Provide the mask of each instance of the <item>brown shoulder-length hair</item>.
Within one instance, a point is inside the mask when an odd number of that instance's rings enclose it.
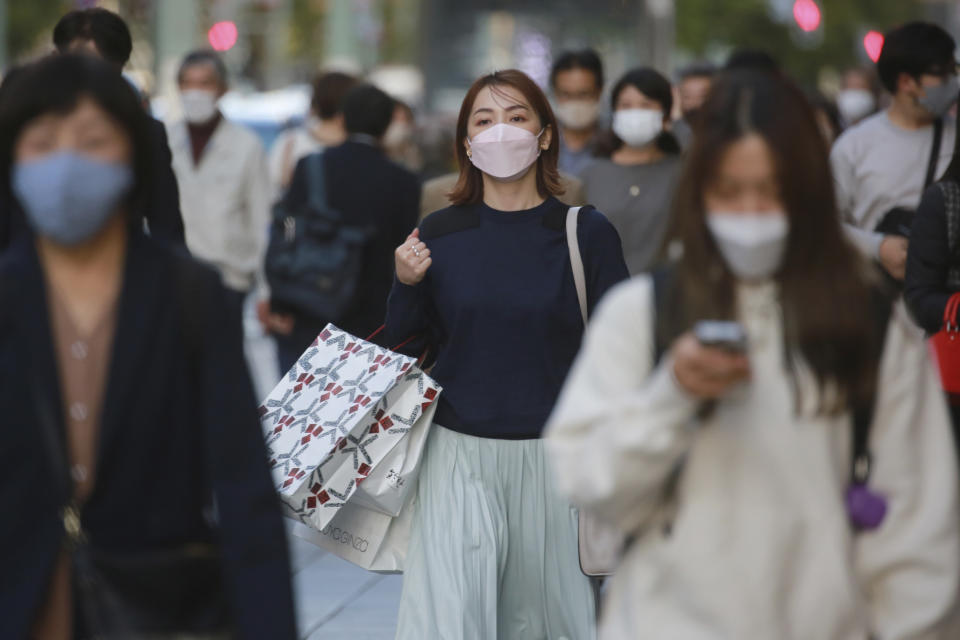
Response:
[[[536,163],[537,187],[541,196],[546,197],[563,194],[558,167],[559,147],[559,135],[556,119],[546,96],[531,78],[520,70],[510,69],[487,74],[475,81],[466,94],[459,113],[456,130],[455,151],[459,169],[459,179],[453,190],[447,196],[454,205],[473,204],[481,201],[483,197],[483,183],[481,171],[474,166],[467,155],[464,143],[468,136],[467,131],[473,105],[479,93],[485,88],[490,87],[492,91],[502,93],[502,88],[512,88],[521,94],[539,118],[543,128],[551,130],[551,142],[546,150],[541,151]]]
[[[790,228],[783,262],[775,277],[779,287],[784,326],[784,348],[793,382],[798,412],[801,407],[798,379],[801,364],[815,382],[818,393],[817,413],[835,415],[853,406],[863,406],[873,395],[882,336],[875,336],[877,326],[871,275],[864,261],[843,234],[836,204],[826,142],[818,129],[814,113],[803,93],[790,81],[777,75],[752,70],[724,73],[707,98],[675,197],[674,221],[684,252],[677,270],[678,281],[657,329],[670,339],[701,319],[733,319],[735,312],[735,279],[723,261],[706,224],[704,196],[729,145],[751,134],[759,135],[767,143],[775,162],[775,173]]]

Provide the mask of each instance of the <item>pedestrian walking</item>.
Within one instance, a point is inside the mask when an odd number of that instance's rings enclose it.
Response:
[[[611,94],[613,117],[612,129],[599,147],[602,157],[582,172],[586,200],[596,205],[609,219],[620,235],[628,269],[633,276],[649,269],[655,262],[669,226],[672,198],[681,167],[680,150],[677,140],[668,129],[673,105],[672,87],[667,79],[651,68],[638,68],[628,72],[615,84]]]
[[[292,179],[294,170],[299,160],[310,154],[319,152],[328,147],[338,146],[346,140],[347,136],[342,110],[343,99],[347,92],[358,83],[353,76],[341,72],[331,71],[319,74],[314,81],[309,114],[305,123],[280,135],[271,148],[268,161],[271,181],[271,188],[274,200],[282,198]]]
[[[558,166],[561,172],[577,177],[594,161],[594,147],[601,132],[599,123],[602,93],[604,86],[604,72],[601,58],[593,49],[579,51],[567,51],[559,56],[551,69],[550,84],[553,95],[554,110],[559,124],[560,151]]]
[[[213,51],[196,51],[185,56],[177,74],[184,119],[170,126],[170,138],[174,167],[180,187],[180,199],[184,220],[187,246],[192,254],[215,267],[220,273],[236,311],[240,314],[245,299],[257,282],[265,250],[270,207],[270,194],[267,164],[261,143],[253,132],[224,118],[217,106],[219,99],[226,93],[228,85],[227,70],[221,58]]]
[[[687,149],[692,144],[694,129],[696,125],[698,114],[708,95],[717,73],[716,67],[709,63],[697,63],[681,69],[678,74],[677,89],[676,93],[681,117],[673,122],[673,132],[682,148]]]
[[[430,638],[453,640],[535,638],[587,640],[594,637],[595,607],[591,584],[578,567],[576,512],[557,492],[545,463],[540,434],[581,340],[583,322],[566,236],[568,206],[559,201],[557,124],[545,95],[528,76],[514,69],[485,75],[473,83],[462,104],[457,125],[457,153],[461,176],[452,197],[454,205],[431,214],[396,250],[396,278],[387,309],[387,329],[394,340],[421,334],[438,346],[432,376],[444,387],[422,461],[396,635],[399,640]],[[584,267],[587,307],[592,311],[607,289],[628,276],[616,231],[598,210],[586,207],[578,212],[575,232]]]
[[[305,158],[297,166],[289,189],[279,208],[282,212],[294,212],[310,206],[317,197],[318,178],[314,171],[321,171],[323,198],[329,216],[335,216],[334,229],[353,229],[364,238],[353,245],[336,240],[328,241],[331,227],[322,225],[314,251],[321,262],[321,253],[348,254],[352,245],[359,255],[357,260],[344,262],[343,267],[329,275],[343,284],[349,282],[339,314],[326,316],[299,305],[297,299],[285,299],[275,290],[271,299],[272,325],[277,342],[281,371],[287,371],[329,322],[354,335],[366,338],[382,326],[393,278],[393,251],[416,223],[419,210],[420,185],[415,175],[387,158],[382,141],[394,115],[395,101],[380,89],[363,83],[350,90],[343,100],[343,115],[348,138],[342,145]],[[317,285],[309,283],[310,290],[317,289]],[[313,215],[320,216],[325,212],[315,211]]]
[[[911,228],[904,291],[904,298],[914,320],[929,336],[951,326],[957,327],[959,318],[946,313],[949,299],[960,290],[960,216],[960,145],[955,143],[953,159],[940,180],[925,191]],[[960,441],[960,389],[947,389],[955,440]],[[953,359],[950,353],[942,353],[937,358],[948,361]]]
[[[54,640],[99,637],[295,638],[286,540],[243,354],[240,317],[231,313],[217,273],[141,230],[140,205],[152,192],[152,128],[135,95],[112,66],[89,57],[53,56],[19,72],[0,106],[0,177],[25,213],[31,232],[19,236],[0,264],[0,412],[4,416],[0,447],[0,504],[7,515],[0,530],[0,561],[4,576],[0,590],[0,637]]]
[[[946,169],[953,152],[955,119],[947,115],[958,94],[954,39],[935,24],[914,22],[887,32],[876,68],[884,87],[893,97],[887,109],[868,117],[844,133],[834,146],[831,157],[840,213],[850,235],[865,254],[879,261],[892,278],[902,282],[905,272],[909,234],[899,230],[901,214],[894,213],[884,225],[888,215],[898,209],[916,210],[925,189]]]
[[[677,215],[685,252],[677,264],[616,287],[600,305],[545,434],[559,490],[633,539],[608,591],[600,632],[601,640],[813,638],[824,640],[954,638],[945,623],[956,606],[960,561],[960,520],[957,471],[946,408],[927,354],[914,350],[905,326],[889,321],[890,304],[877,287],[872,266],[845,240],[835,208],[826,147],[804,95],[783,78],[763,71],[726,71],[705,105],[700,133],[678,188]]]

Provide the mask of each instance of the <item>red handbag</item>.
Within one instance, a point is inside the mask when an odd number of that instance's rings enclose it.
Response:
[[[957,310],[960,305],[960,293],[955,293],[949,299],[945,309],[943,325],[940,331],[931,338],[930,343],[940,375],[943,389],[947,392],[953,394],[960,393],[960,327],[956,323]]]

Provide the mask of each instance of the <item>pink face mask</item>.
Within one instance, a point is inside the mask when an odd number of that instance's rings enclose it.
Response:
[[[541,151],[539,137],[543,130],[535,136],[527,130],[518,127],[500,123],[481,132],[468,141],[471,161],[479,169],[492,177],[507,181],[520,178],[537,159]]]

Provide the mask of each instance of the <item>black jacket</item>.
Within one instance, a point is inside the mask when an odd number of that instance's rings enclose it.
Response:
[[[152,175],[151,188],[145,199],[145,206],[141,216],[146,222],[152,236],[178,246],[185,246],[184,227],[180,210],[178,184],[171,165],[172,158],[164,125],[158,120],[150,118]],[[23,214],[14,198],[7,195],[0,198],[0,253],[12,243],[14,237],[27,228]]]
[[[83,525],[93,546],[108,551],[158,550],[195,542],[217,542],[223,554],[226,590],[240,637],[252,639],[296,637],[284,527],[267,462],[255,401],[244,359],[240,318],[232,312],[217,274],[177,250],[134,232],[128,251],[102,417],[95,486],[83,513]],[[25,638],[41,605],[64,535],[58,511],[68,497],[56,481],[38,422],[38,406],[51,407],[55,417],[63,414],[42,269],[30,238],[24,234],[0,259],[0,510],[0,638]],[[207,516],[214,497],[219,526],[211,527]],[[190,282],[195,289],[185,297],[180,282]],[[184,300],[200,301],[185,313]]]
[[[379,148],[362,142],[349,141],[341,145],[324,151],[325,178],[327,202],[331,208],[341,213],[346,224],[353,226],[370,226],[376,231],[366,247],[364,265],[358,284],[358,296],[344,318],[332,319],[297,317],[297,323],[312,325],[310,331],[332,320],[342,329],[364,339],[382,325],[386,314],[386,302],[393,282],[394,264],[394,251],[416,227],[419,211],[420,185],[416,175],[389,160]],[[307,172],[308,166],[302,159],[296,167],[285,201],[287,207],[294,209],[307,200],[309,179]]]
[[[960,257],[949,253],[945,200],[941,188],[934,184],[926,190],[913,222],[911,230],[904,290],[904,298],[915,321],[926,331],[931,334],[938,332],[942,327],[945,308],[948,300],[955,291],[948,286],[948,272],[950,268],[960,266]]]

